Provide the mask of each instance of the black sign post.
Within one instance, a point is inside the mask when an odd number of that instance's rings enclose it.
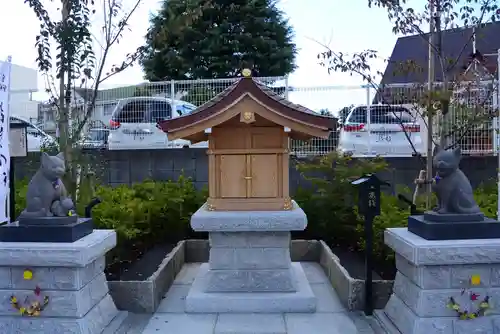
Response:
[[[390,185],[386,182],[382,181],[374,174],[369,174],[352,182],[358,189],[358,210],[364,217],[365,243],[365,273],[366,277],[365,284],[365,307],[364,311],[366,315],[373,315],[373,296],[372,285],[373,279],[372,275],[373,267],[373,221],[376,216],[380,215],[380,185]]]

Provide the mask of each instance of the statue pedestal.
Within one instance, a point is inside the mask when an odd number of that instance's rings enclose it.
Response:
[[[196,313],[239,313],[243,312],[252,313],[314,312],[316,308],[316,300],[300,263],[291,263],[290,252],[290,230],[304,230],[307,224],[306,214],[294,202],[294,209],[287,211],[261,211],[257,212],[233,211],[208,211],[204,205],[192,216],[191,225],[195,231],[208,231],[210,240],[210,253],[209,262],[202,265],[193,285],[186,299],[186,311]]]
[[[111,230],[95,230],[94,232],[72,243],[26,242],[0,242],[0,333],[17,333],[30,334],[51,333],[100,334],[119,313],[108,291],[107,281],[104,272],[105,262],[104,255],[116,245],[116,233]],[[38,317],[21,316],[10,301],[12,295],[16,298],[20,307],[28,307],[32,301],[42,301],[46,295],[49,299],[48,304],[41,312]],[[27,269],[33,274],[29,280],[23,275]],[[41,289],[38,297],[35,293],[36,286]]]
[[[65,219],[50,217],[48,219],[38,220],[33,219],[20,221],[0,226],[0,241],[7,242],[32,242],[55,243],[72,243],[94,232],[92,218],[78,218],[73,222],[70,221],[69,224],[65,224]]]
[[[385,243],[396,252],[397,273],[393,289],[393,293],[384,310],[378,310],[375,314],[384,326],[391,332],[399,334],[464,334],[477,333],[500,334],[500,267],[500,239],[440,240],[426,240],[410,232],[405,228],[390,228],[385,231]],[[457,313],[447,307],[451,296],[464,309],[474,312],[485,296],[490,296],[491,314],[470,320],[459,320]],[[471,286],[471,276],[480,276],[480,285]],[[477,302],[471,302],[468,290],[479,295]],[[466,293],[462,294],[465,288]]]
[[[422,215],[415,215],[408,218],[408,231],[427,240],[454,240],[477,239],[485,239],[500,238],[500,222],[490,218],[484,217],[484,214],[440,214],[433,212],[427,212]]]

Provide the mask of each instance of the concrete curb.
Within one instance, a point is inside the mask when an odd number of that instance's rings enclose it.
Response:
[[[356,310],[363,310],[364,306],[364,299],[365,281],[351,277],[347,270],[342,266],[338,257],[334,254],[326,243],[319,241],[320,253],[319,262],[337,293],[341,301],[347,309],[351,311]],[[374,309],[380,309],[384,308],[392,292],[393,280],[373,280]]]

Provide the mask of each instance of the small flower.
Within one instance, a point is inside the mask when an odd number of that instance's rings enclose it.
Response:
[[[479,296],[481,295],[474,293],[473,292],[470,296],[471,301],[477,301]]]
[[[11,303],[15,304],[13,303],[17,303],[17,298],[15,296],[11,296],[11,297],[10,299]]]
[[[25,270],[23,274],[24,281],[25,280],[31,280],[33,278],[33,274],[31,270]]]
[[[20,308],[19,309],[19,313],[22,315],[26,313],[26,308],[22,307]]]
[[[36,288],[34,290],[35,295],[38,296],[40,295],[41,291],[40,287],[38,286],[36,286]]]
[[[475,286],[479,285],[481,283],[481,279],[479,275],[473,275],[471,278],[471,284]]]

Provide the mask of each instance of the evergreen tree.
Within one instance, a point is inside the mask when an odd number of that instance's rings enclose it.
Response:
[[[146,79],[153,81],[176,79],[195,79],[224,78],[237,76],[244,67],[252,68],[255,76],[281,76],[292,72],[295,68],[296,47],[293,41],[293,31],[284,15],[276,6],[276,0],[164,0],[163,6],[157,15],[151,19],[151,28],[146,37],[146,44],[143,49],[144,55],[141,61]],[[191,19],[188,25],[184,23],[186,15]],[[191,15],[194,11],[198,15]]]

